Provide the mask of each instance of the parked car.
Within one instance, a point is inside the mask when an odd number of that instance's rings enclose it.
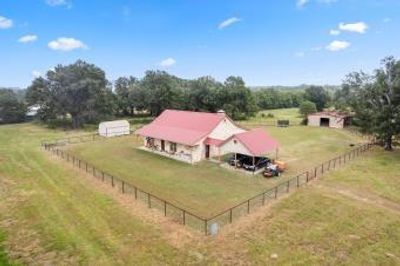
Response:
[[[246,170],[251,171],[255,171],[262,168],[266,167],[272,161],[268,158],[264,157],[255,157],[253,166],[253,158],[248,156],[247,156],[246,160],[243,163],[243,168]]]
[[[243,159],[244,161],[246,157],[249,157],[247,156],[242,154],[238,154],[236,155],[236,159],[235,161],[235,156],[233,155],[228,161],[229,165],[234,166],[236,165],[237,167],[241,167],[243,163]]]

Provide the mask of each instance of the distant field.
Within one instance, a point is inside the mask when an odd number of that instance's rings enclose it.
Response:
[[[391,153],[385,152],[378,148],[353,161],[340,170],[334,171],[305,187],[265,208],[240,220],[231,228],[227,227],[215,238],[202,236],[190,231],[186,234],[179,234],[173,227],[143,219],[130,198],[122,205],[114,195],[103,191],[82,176],[82,172],[51,157],[39,147],[41,138],[60,137],[77,133],[50,130],[29,124],[0,126],[0,265],[12,262],[20,265],[39,264],[129,265],[136,264],[170,265],[199,264],[225,265],[229,264],[350,265],[400,265],[400,216],[399,188],[400,150]],[[294,140],[286,139],[288,145]],[[7,254],[2,255],[1,246]],[[304,152],[306,158],[312,154]]]
[[[350,144],[362,142],[359,138],[346,131],[321,128],[299,127],[281,128],[271,127],[266,129],[272,136],[278,139],[281,145],[278,157],[287,163],[288,167],[287,172],[281,177],[267,180],[260,175],[255,176],[231,171],[220,167],[214,163],[205,161],[193,166],[144,151],[136,149],[144,143],[132,136],[68,146],[67,149],[79,158],[92,164],[98,168],[121,178],[128,182],[136,185],[142,189],[196,213],[208,217],[245,200],[295,175],[307,170],[322,162],[351,149]],[[272,152],[271,157],[276,155]]]
[[[245,121],[244,121],[239,122],[245,124],[264,123],[269,123],[274,122],[277,120],[288,120],[293,124],[300,124],[302,120],[299,113],[299,109],[297,108],[288,108],[284,109],[279,109],[263,110],[257,113],[257,115]]]

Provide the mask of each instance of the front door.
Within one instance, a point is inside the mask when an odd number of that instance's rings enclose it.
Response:
[[[165,141],[163,140],[161,140],[161,150],[164,151],[165,151]]]
[[[205,158],[207,158],[207,160],[210,156],[210,145],[205,145]]]

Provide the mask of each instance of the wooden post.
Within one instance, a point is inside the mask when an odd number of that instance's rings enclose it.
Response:
[[[204,227],[205,235],[208,235],[208,221],[206,218],[204,221]]]
[[[114,178],[111,174],[111,179],[112,187],[114,187]]]
[[[151,197],[149,193],[148,194],[148,207],[151,208]]]
[[[309,171],[307,171],[306,174],[306,183],[308,183],[309,179]]]
[[[247,207],[247,212],[249,215],[250,211],[250,200],[248,200],[247,204],[248,203],[247,205],[248,209]]]
[[[85,161],[86,167],[86,172],[88,172],[88,165]]]
[[[317,176],[317,167],[315,167],[314,174],[314,178],[318,177]]]
[[[186,223],[186,214],[185,210],[182,210],[182,216],[183,214],[182,219],[183,225],[187,224]]]
[[[287,193],[289,193],[290,181],[289,179],[287,182]]]
[[[324,163],[322,163],[321,170],[322,168],[321,173],[322,176],[324,173]]]
[[[125,193],[125,189],[124,186],[125,188],[125,183],[123,180],[122,183],[121,189],[123,194]]]
[[[136,186],[134,190],[135,194],[135,199],[137,199],[137,188]]]
[[[164,201],[164,216],[167,216],[167,204],[165,200]]]
[[[232,223],[233,218],[232,207],[230,210],[230,223]]]
[[[105,175],[103,171],[102,172],[102,181],[104,182],[105,179]]]

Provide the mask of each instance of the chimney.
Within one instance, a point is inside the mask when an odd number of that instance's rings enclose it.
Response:
[[[217,113],[218,116],[225,117],[226,115],[225,111],[221,109],[222,110],[218,110]]]

